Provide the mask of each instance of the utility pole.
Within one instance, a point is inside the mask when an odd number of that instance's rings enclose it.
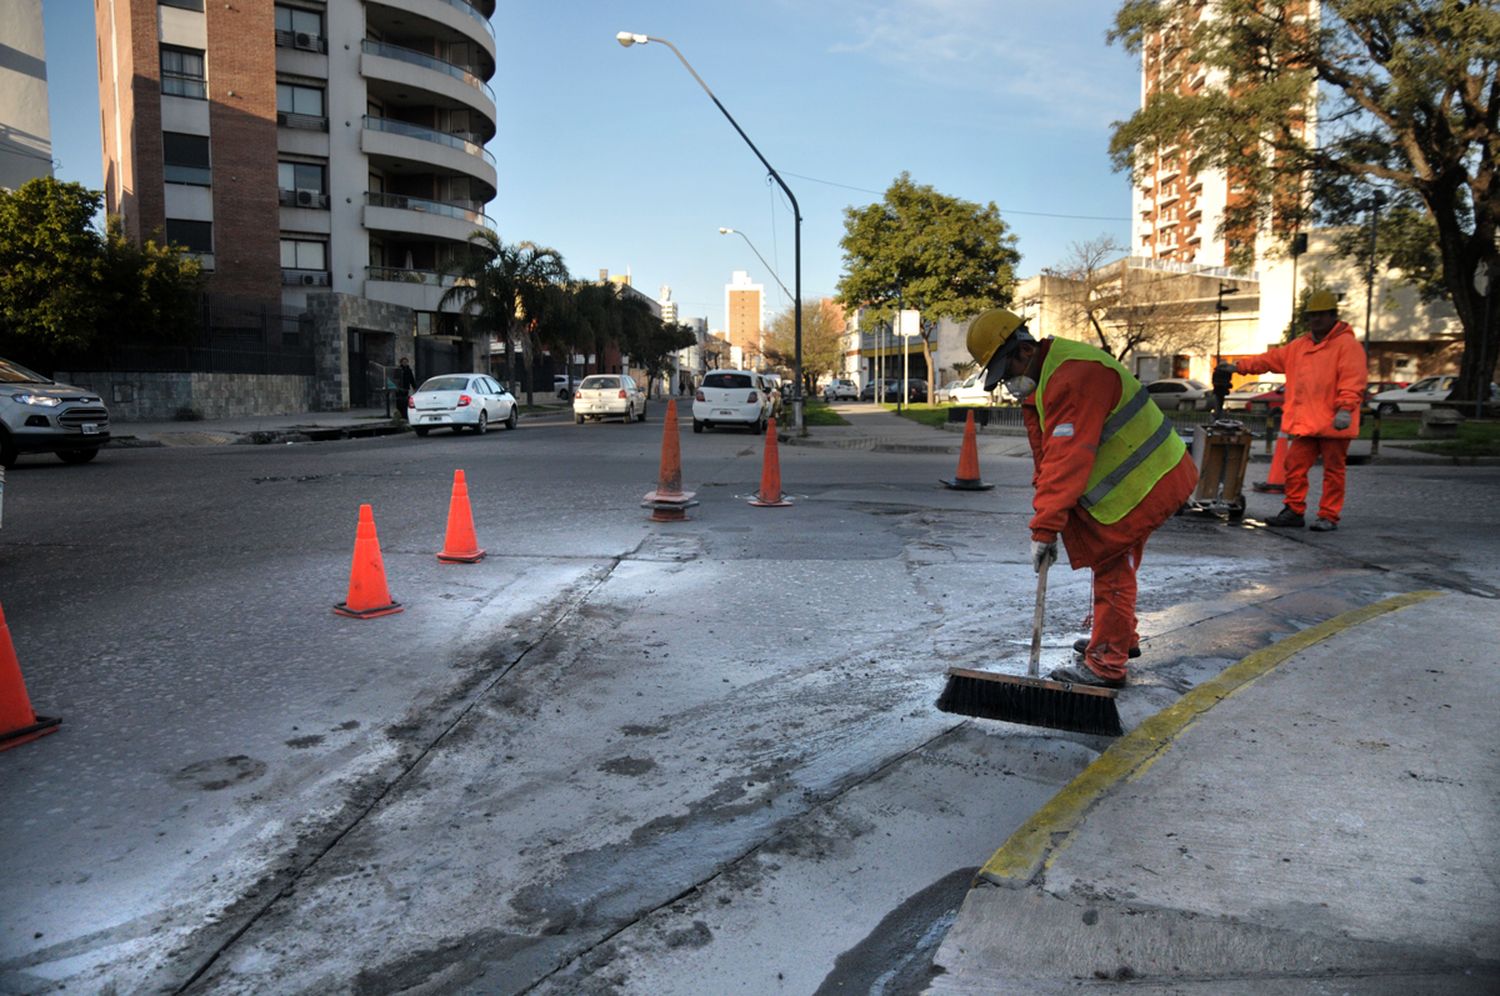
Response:
[[[1371,215],[1369,255],[1366,273],[1366,308],[1364,338],[1366,353],[1368,357],[1372,316],[1373,290],[1375,275],[1379,211],[1382,199],[1378,191],[1371,196],[1369,203]]]

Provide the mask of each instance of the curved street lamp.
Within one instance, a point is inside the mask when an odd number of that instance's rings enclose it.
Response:
[[[791,299],[792,294],[776,272],[764,258],[745,233],[735,229],[726,227],[719,227],[718,231],[722,235],[735,234],[744,239],[756,256],[771,275],[786,296]]]
[[[795,243],[794,282],[797,292],[793,294],[795,342],[794,385],[793,394],[795,427],[798,435],[805,435],[803,411],[802,356],[802,316],[800,290],[801,285],[800,228],[802,219],[796,198],[786,183],[760,152],[713,92],[673,43],[665,39],[644,34],[620,31],[615,38],[623,48],[654,42],[668,46],[750,148],[791,202],[794,216]]]

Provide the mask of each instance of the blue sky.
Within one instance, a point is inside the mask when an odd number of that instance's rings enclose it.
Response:
[[[1108,233],[1128,242],[1130,196],[1127,178],[1111,170],[1107,150],[1111,121],[1125,119],[1139,104],[1139,71],[1134,57],[1103,39],[1119,0],[751,0],[735,4],[682,0],[529,2],[501,0],[493,20],[498,47],[499,132],[490,147],[500,167],[500,193],[488,210],[506,241],[530,240],[557,248],[578,277],[630,270],[635,286],[653,296],[668,283],[683,312],[723,326],[723,286],[739,268],[767,287],[768,318],[785,298],[742,239],[717,233],[720,225],[743,231],[791,288],[794,257],[792,211],[754,156],[666,46],[622,48],[613,37],[621,29],[666,38],[675,43],[795,193],[802,210],[803,297],[831,295],[842,273],[843,209],[876,201],[901,170],[949,195],[996,205],[1018,239],[1023,275],[1062,262],[1070,244]],[[92,4],[84,0],[44,0],[56,175],[98,188],[102,181]]]

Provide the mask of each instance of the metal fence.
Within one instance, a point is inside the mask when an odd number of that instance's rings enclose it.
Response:
[[[205,296],[201,302],[197,333],[187,342],[176,344],[107,344],[69,363],[73,368],[115,371],[314,375],[315,367],[311,329],[305,316],[260,303]]]

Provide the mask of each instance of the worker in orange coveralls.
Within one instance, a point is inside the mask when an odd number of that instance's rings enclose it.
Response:
[[[1234,362],[1233,371],[1246,374],[1285,373],[1287,381],[1281,428],[1291,437],[1285,459],[1285,504],[1280,512],[1265,522],[1269,527],[1302,528],[1309,488],[1309,473],[1316,459],[1322,457],[1324,469],[1321,498],[1312,531],[1331,531],[1337,529],[1345,495],[1346,459],[1350,441],[1359,435],[1359,413],[1367,384],[1367,357],[1349,325],[1338,320],[1336,296],[1326,290],[1311,294],[1304,309],[1308,334],[1256,356]]]
[[[1072,568],[1093,570],[1092,635],[1076,644],[1077,660],[1050,673],[1052,680],[1116,688],[1125,685],[1127,659],[1140,656],[1136,625],[1137,575],[1147,537],[1180,508],[1196,487],[1197,471],[1180,438],[1135,377],[1109,354],[1084,343],[1060,339],[1034,340],[1020,317],[1003,308],[980,314],[969,326],[967,350],[986,369],[985,390],[1003,383],[1021,402],[1035,465],[1031,561],[1036,571],[1056,560],[1059,534],[1064,541]]]

